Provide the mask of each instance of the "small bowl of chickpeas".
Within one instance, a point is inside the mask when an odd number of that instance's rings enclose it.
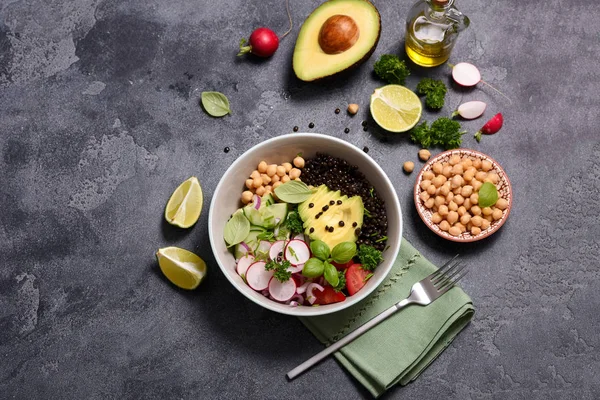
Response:
[[[446,239],[457,242],[473,242],[489,236],[498,230],[508,218],[512,203],[512,188],[507,175],[500,165],[490,157],[478,151],[467,149],[457,149],[444,152],[432,158],[425,164],[417,177],[414,188],[414,200],[418,214],[428,227],[436,234]],[[487,181],[497,188],[498,198],[494,204],[486,207],[479,206],[479,190]]]

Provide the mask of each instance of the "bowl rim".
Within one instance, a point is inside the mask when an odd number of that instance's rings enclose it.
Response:
[[[388,276],[398,255],[403,238],[403,222],[402,210],[396,190],[386,173],[377,162],[352,143],[326,134],[310,132],[300,132],[302,133],[284,134],[271,138],[256,144],[243,152],[227,169],[221,177],[213,193],[209,210],[208,223],[209,239],[213,255],[222,272],[235,289],[245,297],[258,305],[277,313],[295,316],[309,317],[334,313],[352,306],[363,300],[376,290]],[[370,291],[360,291],[355,295],[347,297],[345,301],[316,307],[298,307],[280,308],[282,304],[272,301],[265,297],[263,298],[270,301],[262,301],[249,295],[239,287],[239,283],[226,271],[215,251],[217,238],[214,237],[212,227],[214,210],[217,205],[216,195],[221,190],[224,183],[224,177],[229,175],[234,168],[245,160],[255,149],[266,147],[280,141],[293,139],[309,139],[316,138],[328,140],[345,147],[363,156],[366,163],[370,164],[380,175],[384,185],[388,186],[393,195],[391,199],[386,199],[386,203],[397,209],[399,217],[399,239],[395,248],[388,249],[393,256],[389,260],[389,265],[385,268],[388,270],[378,278]],[[297,309],[310,309],[309,313],[296,313]]]
[[[438,154],[427,161],[423,166],[417,175],[413,189],[413,197],[416,210],[421,219],[430,230],[437,235],[445,239],[455,242],[462,243],[466,243],[478,241],[488,237],[499,230],[504,224],[508,218],[512,208],[513,198],[512,186],[507,174],[500,164],[494,159],[488,155],[479,151],[467,148],[458,148],[447,150]],[[476,155],[481,158],[489,160],[496,169],[501,172],[508,189],[509,203],[505,214],[493,228],[482,234],[472,237],[463,238],[459,237],[455,237],[448,234],[442,233],[432,228],[432,223],[423,213],[419,204],[420,200],[419,195],[421,191],[420,184],[424,172],[430,169],[434,163],[447,156],[455,153]]]

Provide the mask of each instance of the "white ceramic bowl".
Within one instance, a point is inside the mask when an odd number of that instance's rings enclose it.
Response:
[[[402,220],[401,209],[395,189],[381,167],[360,149],[347,142],[327,135],[310,133],[295,133],[272,138],[254,146],[238,158],[227,170],[217,186],[212,199],[209,212],[209,236],[212,249],[219,266],[232,285],[250,300],[270,310],[285,314],[299,316],[312,316],[332,313],[346,308],[361,301],[380,285],[388,274],[399,251],[402,235]],[[300,152],[306,159],[315,156],[316,152],[322,152],[343,159],[359,168],[385,202],[388,222],[388,248],[383,252],[384,261],[377,268],[373,276],[359,292],[342,302],[315,307],[309,306],[293,307],[273,301],[250,288],[236,272],[234,255],[227,249],[223,236],[224,226],[232,214],[241,206],[240,197],[244,187],[245,181],[261,160],[279,164],[290,161]]]

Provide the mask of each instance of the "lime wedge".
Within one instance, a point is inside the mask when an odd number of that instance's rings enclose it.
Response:
[[[202,281],[206,274],[207,269],[206,264],[199,256],[187,250],[176,247],[166,247],[158,250],[156,254],[157,259],[162,272],[172,283],[180,288],[190,290],[195,289]]]
[[[170,197],[165,209],[165,219],[171,224],[183,228],[188,228],[196,223],[199,218],[203,204],[203,193],[199,182],[196,177],[192,177],[180,184]]]
[[[375,90],[371,97],[370,108],[372,116],[379,126],[388,131],[393,132],[404,132],[409,130],[416,125],[420,119],[422,111],[422,105],[420,99],[415,93],[403,86],[399,85],[388,85]]]

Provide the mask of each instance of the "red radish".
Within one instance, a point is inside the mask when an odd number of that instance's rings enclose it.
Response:
[[[250,265],[254,263],[254,256],[251,255],[247,255],[243,257],[237,262],[236,271],[240,276],[244,277]]]
[[[249,286],[256,291],[260,291],[264,290],[268,288],[269,282],[275,272],[272,270],[267,271],[265,268],[266,263],[263,261],[258,261],[249,266],[246,273],[246,280]]]
[[[490,135],[497,133],[501,129],[503,125],[503,117],[501,113],[499,113],[494,116],[477,132],[476,132],[474,136],[478,142],[481,140],[481,133],[485,134]]]
[[[279,46],[279,39],[275,33],[270,28],[260,27],[253,31],[248,40],[248,45],[246,45],[246,39],[242,39],[240,42],[240,50],[237,56],[241,56],[248,53],[251,53],[257,56],[266,58],[272,56]]]
[[[294,239],[301,240],[306,242],[306,239],[304,234],[302,233],[300,233],[296,235],[292,238]]]
[[[352,264],[347,270],[345,275],[346,279],[346,285],[349,295],[353,295],[361,289],[366,283],[368,279],[369,271],[363,269],[361,264]]]
[[[271,243],[267,241],[261,240],[257,248],[256,253],[257,255],[261,254],[265,256],[270,254]]]
[[[474,86],[480,82],[488,86],[495,91],[504,97],[510,102],[512,103],[510,99],[496,88],[481,79],[481,74],[477,68],[472,64],[463,62],[455,65],[449,64],[452,69],[452,74],[454,81],[458,84],[462,86],[469,87]]]
[[[278,301],[284,302],[288,301],[292,299],[296,292],[296,284],[293,279],[289,279],[285,282],[281,282],[273,276],[270,281],[268,286],[269,292],[272,298]]]
[[[486,108],[486,103],[479,101],[472,101],[461,104],[457,109],[452,115],[453,118],[459,115],[463,118],[469,120],[477,118],[483,114]]]
[[[285,246],[285,242],[284,240],[280,240],[273,243],[269,251],[269,256],[271,260],[276,260],[278,256],[280,256],[279,252],[280,253],[282,253],[281,256],[283,256],[283,250],[284,250]]]
[[[315,289],[322,292],[324,289],[324,287],[316,283],[311,283],[307,286],[306,293],[306,300],[308,300],[310,304],[314,304],[316,300],[315,293]]]
[[[284,255],[286,260],[290,261],[291,265],[297,266],[305,263],[310,257],[311,253],[308,245],[303,241],[295,239],[289,241],[285,249]]]
[[[291,272],[293,274],[301,273],[304,266],[304,264],[298,264],[300,265],[289,267],[288,266],[287,271]]]

